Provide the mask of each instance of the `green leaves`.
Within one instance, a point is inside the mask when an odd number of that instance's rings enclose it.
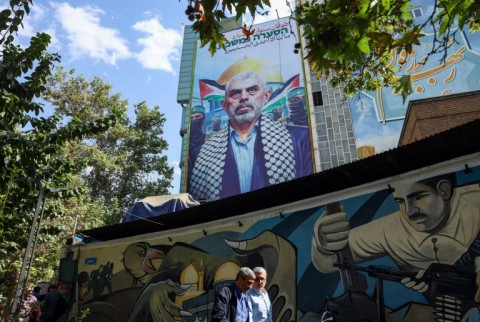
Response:
[[[389,9],[390,11],[390,7],[391,3],[390,0],[382,0],[381,2],[384,9],[388,11]]]
[[[371,52],[370,45],[369,47],[369,42],[370,38],[366,36],[364,37],[358,41],[357,46],[360,51],[365,54],[370,54]]]
[[[314,69],[320,69],[319,74],[331,75],[331,81],[335,84],[343,83],[348,94],[352,94],[361,90],[371,90],[381,86],[388,86],[394,72],[386,65],[391,58],[392,50],[400,50],[405,48],[410,52],[412,44],[416,43],[420,33],[417,29],[409,30],[408,27],[411,23],[411,18],[405,12],[405,1],[391,1],[385,0],[374,3],[365,0],[351,1],[337,0],[335,1],[327,1],[321,4],[307,4],[297,7],[294,14],[294,18],[304,29],[303,37],[306,41],[309,52],[306,58]],[[398,42],[398,35],[407,32],[407,37]]]
[[[29,13],[29,5],[33,2],[30,0],[9,0],[10,9],[5,9],[0,12],[0,45],[12,43],[14,39],[14,35],[19,29],[21,26],[23,29],[23,22],[24,15]]]
[[[394,93],[401,94],[404,102],[408,96],[409,95],[413,92],[412,85],[410,77],[410,75],[403,75],[403,76],[399,78],[395,84],[393,86]]]

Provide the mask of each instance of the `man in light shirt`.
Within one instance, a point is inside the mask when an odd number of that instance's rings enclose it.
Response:
[[[265,288],[267,281],[267,273],[265,269],[261,267],[255,267],[253,270],[256,276],[256,278],[253,287],[247,292],[251,299],[252,304],[253,316],[253,321],[258,322],[273,322],[272,315],[272,306],[269,297],[268,293]]]

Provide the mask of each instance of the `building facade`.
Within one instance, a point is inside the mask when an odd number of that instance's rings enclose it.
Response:
[[[310,131],[312,160],[315,173],[323,171],[394,148],[398,145],[407,109],[411,101],[421,100],[479,90],[480,86],[479,68],[480,64],[480,35],[466,31],[459,31],[448,52],[447,63],[441,64],[441,53],[433,55],[424,63],[433,39],[433,30],[426,29],[422,45],[415,46],[412,53],[400,53],[391,61],[391,65],[397,67],[399,75],[409,73],[414,81],[414,91],[404,103],[401,96],[394,94],[391,88],[383,88],[373,92],[360,92],[352,97],[345,96],[341,87],[333,88],[323,76],[319,80],[306,61],[302,59],[301,83],[304,87],[305,99]],[[190,120],[193,106],[198,98],[194,98],[195,76],[195,64],[204,64],[204,61],[199,62],[198,55],[199,50],[195,36],[188,26],[185,30],[185,36],[179,85],[178,100],[183,109],[181,131],[183,136],[181,161],[182,175],[180,192],[189,192],[188,179]],[[413,0],[411,14],[418,23],[424,22],[430,15],[433,9],[433,2],[428,0]],[[226,33],[240,29],[242,21],[227,20],[230,29],[225,29]],[[299,27],[295,26],[292,31],[297,39],[301,39]],[[261,31],[267,29],[263,23],[252,27]],[[245,53],[255,52],[255,47],[245,49]],[[294,49],[282,47],[284,53]],[[304,53],[300,50],[299,57]],[[241,38],[241,33],[235,33]]]

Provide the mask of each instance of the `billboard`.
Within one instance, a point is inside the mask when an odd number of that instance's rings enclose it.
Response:
[[[313,162],[309,124],[301,56],[293,52],[298,39],[297,27],[293,20],[285,18],[252,26],[249,38],[239,29],[224,34],[227,40],[224,50],[219,50],[213,58],[207,48],[197,48],[195,61],[193,90],[191,102],[191,116],[187,173],[187,191],[197,200],[215,200],[301,177],[313,173]]]

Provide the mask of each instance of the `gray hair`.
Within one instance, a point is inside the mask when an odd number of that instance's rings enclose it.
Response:
[[[231,82],[234,81],[243,80],[251,78],[257,78],[259,81],[261,85],[264,90],[267,90],[267,84],[265,80],[260,73],[251,71],[246,71],[248,72],[243,72],[235,75],[229,80],[228,81],[225,86],[225,90],[226,92],[229,90]]]
[[[242,267],[237,274],[236,279],[238,279],[238,277],[242,277],[243,280],[249,276],[255,279],[256,277],[255,273],[249,268],[247,267]]]
[[[255,267],[253,270],[254,273],[261,273],[265,274],[266,277],[267,275],[267,274],[266,270],[262,267]]]

